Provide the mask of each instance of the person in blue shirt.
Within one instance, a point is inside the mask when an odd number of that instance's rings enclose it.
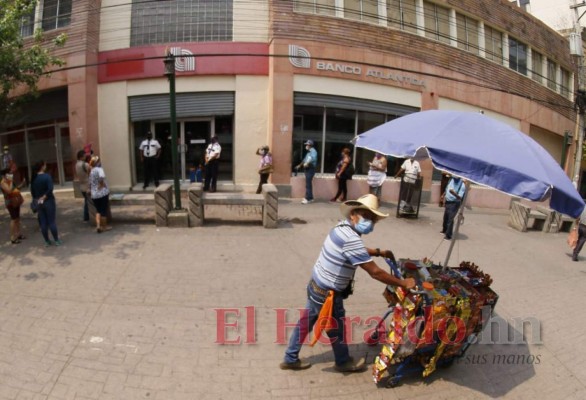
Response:
[[[55,197],[53,193],[53,182],[50,174],[46,173],[47,167],[45,161],[38,161],[33,167],[33,172],[31,182],[31,193],[32,197],[38,204],[37,210],[38,220],[43,238],[44,238],[46,247],[53,245],[60,246],[62,243],[59,238],[56,222],[56,204]],[[55,242],[51,242],[49,238],[49,230],[51,233]]]
[[[443,219],[443,225],[441,233],[445,234],[445,240],[451,240],[453,231],[454,219],[461,205],[466,189],[466,183],[459,177],[453,176],[448,183],[444,195],[444,207],[445,209]]]
[[[306,148],[307,152],[303,160],[300,164],[295,167],[296,170],[302,168],[304,169],[305,176],[306,182],[306,191],[304,199],[302,200],[302,204],[308,204],[314,202],[312,183],[316,170],[318,158],[318,154],[314,147],[314,142],[310,139],[304,143]]]

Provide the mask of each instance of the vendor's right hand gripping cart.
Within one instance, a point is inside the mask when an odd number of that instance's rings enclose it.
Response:
[[[397,263],[387,260],[393,274],[399,278],[412,277],[417,281],[418,290],[407,291],[399,287],[387,286],[383,294],[389,306],[377,328],[382,328],[386,319],[390,317],[387,331],[377,329],[370,340],[378,342],[380,337],[384,338],[381,351],[375,360],[373,368],[373,380],[378,384],[386,373],[390,375],[386,382],[386,387],[395,387],[405,375],[421,372],[423,377],[429,376],[438,366],[449,365],[456,359],[463,356],[470,344],[475,342],[477,336],[488,322],[499,296],[490,289],[491,279],[489,275],[485,274],[473,263],[463,261],[458,268],[442,267],[424,259],[423,261],[402,259]]]

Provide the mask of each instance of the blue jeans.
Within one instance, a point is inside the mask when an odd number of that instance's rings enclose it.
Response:
[[[38,209],[38,219],[42,235],[45,241],[49,241],[49,237],[48,232],[50,230],[55,241],[59,240],[58,236],[58,232],[56,224],[56,203],[54,198],[51,198],[44,201],[42,205]]]
[[[445,210],[443,220],[443,229],[442,229],[445,234],[446,238],[450,239],[452,238],[454,223],[454,219],[459,209],[461,202],[459,201],[452,202],[446,202],[444,206]]]
[[[319,313],[326,298],[326,296],[316,293],[310,283],[307,287],[307,293],[308,297],[305,312],[293,330],[284,359],[285,363],[292,363],[296,362],[303,343],[312,329],[318,318]],[[337,329],[327,331],[327,336],[330,338],[336,365],[341,365],[350,359],[348,345],[345,341],[344,332],[344,323],[345,311],[342,298],[338,293],[334,297],[332,316],[337,321]]]
[[[305,199],[308,200],[313,200],[313,194],[312,181],[314,177],[315,173],[315,167],[309,167],[305,169],[306,190]]]

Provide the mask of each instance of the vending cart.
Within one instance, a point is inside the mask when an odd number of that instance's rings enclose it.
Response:
[[[411,277],[417,281],[417,289],[409,291],[399,287],[387,286],[383,294],[389,306],[382,319],[380,326],[387,329],[377,330],[371,339],[382,342],[382,348],[373,365],[373,378],[375,383],[391,387],[397,386],[403,377],[410,374],[420,374],[424,378],[433,373],[438,366],[451,364],[457,358],[462,357],[488,322],[498,299],[498,295],[490,289],[492,281],[489,275],[482,272],[478,266],[470,262],[463,262],[456,268],[441,267],[428,260],[412,260],[402,259],[396,264],[387,259],[393,274],[400,278]]]

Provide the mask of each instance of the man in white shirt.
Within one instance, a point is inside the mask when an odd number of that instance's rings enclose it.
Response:
[[[219,160],[221,152],[221,147],[216,136],[211,138],[211,142],[208,146],[206,150],[205,157],[205,178],[203,191],[216,192],[217,184],[218,168]]]
[[[157,188],[159,186],[158,161],[161,151],[161,146],[159,142],[153,138],[152,132],[149,131],[145,140],[142,141],[139,147],[141,162],[143,163],[144,179],[143,189],[146,189],[149,185],[151,178],[153,178]]]
[[[420,177],[421,169],[419,162],[412,157],[410,157],[403,162],[400,169],[394,177],[396,178],[404,174],[403,180],[406,186],[404,196],[400,200],[404,201],[404,206],[400,207],[406,210],[412,211],[413,209],[411,205],[412,196],[415,189],[415,184],[418,178]]]

